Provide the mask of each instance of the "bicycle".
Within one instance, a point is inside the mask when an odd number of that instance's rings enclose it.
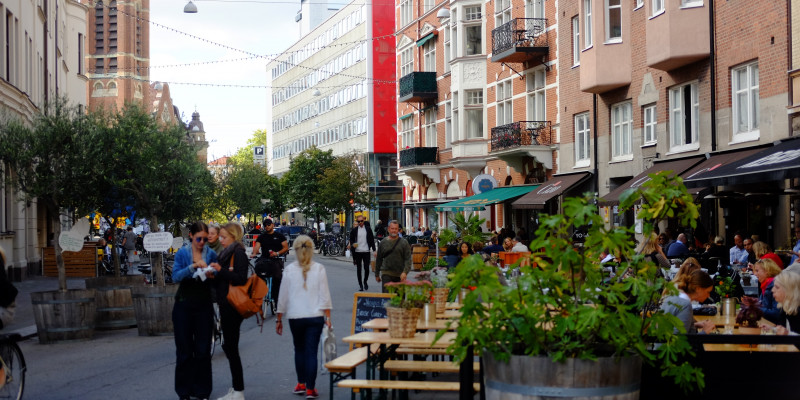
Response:
[[[0,399],[7,399],[20,400],[23,394],[25,381],[26,365],[21,349],[17,343],[22,337],[18,334],[5,334],[0,336]]]
[[[210,356],[213,357],[217,343],[221,346],[224,344],[224,338],[222,332],[220,317],[219,308],[218,304],[215,301],[213,304],[213,323],[211,341],[211,347]]]
[[[277,272],[281,274],[286,261],[286,255],[276,257],[280,262],[278,265],[278,271],[262,265],[262,267],[257,269],[256,266],[260,264],[278,260],[268,258],[263,260],[261,256],[256,263],[255,259],[251,259],[251,268],[254,273],[267,283],[268,288],[268,292],[262,303],[262,316],[266,317],[268,309],[274,317],[277,311],[277,299],[273,297],[274,290],[273,279],[273,275]]]
[[[277,308],[277,303],[276,299],[273,299],[272,294],[273,285],[272,284],[272,277],[268,277],[266,281],[268,288],[268,292],[262,303],[262,316],[267,316],[267,310],[269,310],[273,316],[276,314]]]

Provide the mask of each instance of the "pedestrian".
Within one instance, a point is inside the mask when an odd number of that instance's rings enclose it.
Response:
[[[253,249],[250,258],[255,258],[261,250],[261,256],[258,260],[255,268],[259,275],[268,278],[272,278],[272,287],[278,290],[273,290],[273,299],[279,299],[280,290],[283,270],[283,262],[280,257],[288,253],[289,249],[288,241],[282,233],[276,231],[272,219],[266,218],[263,223],[264,231],[253,244]]]
[[[219,224],[215,223],[209,223],[208,226],[209,233],[208,236],[208,246],[212,249],[218,254],[225,248],[219,240],[219,232],[220,228]]]
[[[175,255],[172,279],[179,283],[172,314],[174,329],[174,338],[176,346],[175,390],[181,400],[187,400],[193,397],[208,399],[212,390],[211,343],[213,316],[211,285],[210,280],[194,276],[196,271],[200,270],[217,261],[217,254],[206,245],[208,238],[208,228],[205,223],[198,221],[189,226],[191,245],[182,247]],[[208,271],[205,277],[213,277],[213,271]]]
[[[385,284],[391,282],[398,282],[405,281],[412,264],[412,259],[411,248],[407,241],[399,236],[400,228],[399,223],[395,220],[388,222],[388,237],[379,243],[376,259],[376,268],[381,274],[376,273],[376,282],[382,282],[382,292],[387,293]]]
[[[219,398],[218,400],[244,400],[244,389],[243,370],[238,347],[240,334],[240,328],[243,321],[241,314],[227,301],[227,297],[230,285],[240,286],[246,283],[248,275],[249,261],[244,247],[241,241],[244,234],[244,228],[237,222],[228,222],[220,228],[219,233],[220,242],[224,247],[218,258],[218,262],[210,264],[216,272],[216,280],[215,285],[217,301],[219,307],[221,328],[223,336],[223,342],[222,347],[228,360],[232,378],[232,387],[225,396]]]
[[[339,219],[334,219],[334,221],[331,227],[332,231],[333,234],[337,235],[341,233],[341,225],[338,220]]]
[[[133,272],[133,263],[139,261],[136,252],[136,245],[137,235],[133,231],[132,226],[128,226],[126,231],[123,237],[122,248],[126,251],[127,259],[128,271]]]
[[[324,324],[331,330],[330,314],[332,303],[325,267],[320,263],[312,261],[315,246],[307,235],[300,235],[294,240],[293,245],[297,260],[288,265],[281,286],[276,318],[276,334],[282,335],[284,314],[288,320],[293,340],[295,367],[298,382],[293,392],[300,395],[305,394],[307,399],[316,399],[319,395],[315,386],[316,382],[318,362],[317,351]]]
[[[368,290],[368,283],[371,253],[375,251],[375,241],[372,230],[366,223],[364,216],[357,216],[356,221],[357,225],[350,231],[348,248],[351,251],[354,263],[356,267],[358,283],[361,291]],[[362,280],[362,268],[364,273]]]
[[[18,293],[18,291],[7,277],[6,269],[5,254],[1,246],[0,248],[0,329],[14,322],[14,320],[16,305],[15,299]]]

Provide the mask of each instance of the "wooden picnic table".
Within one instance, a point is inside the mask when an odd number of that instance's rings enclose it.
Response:
[[[424,331],[431,330],[440,330],[444,329],[455,330],[458,325],[457,321],[446,319],[437,319],[433,322],[421,321],[417,321],[417,331],[424,330]],[[362,327],[376,331],[388,331],[388,318],[375,318],[363,324]],[[447,323],[451,324],[449,328]]]

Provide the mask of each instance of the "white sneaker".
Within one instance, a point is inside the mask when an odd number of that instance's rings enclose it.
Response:
[[[225,396],[219,398],[216,400],[243,400],[245,399],[243,391],[236,391],[232,388],[230,388],[228,392]]]

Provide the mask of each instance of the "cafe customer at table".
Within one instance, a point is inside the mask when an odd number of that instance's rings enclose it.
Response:
[[[773,295],[774,279],[777,275],[781,273],[781,269],[775,262],[770,259],[757,260],[753,268],[755,276],[759,279],[760,291],[759,299],[764,316],[769,322],[777,323],[780,315],[780,310]]]
[[[668,250],[667,255],[668,258],[686,258],[689,254],[689,249],[687,245],[688,240],[685,234],[682,233],[678,235],[676,242],[671,245]]]
[[[698,322],[694,320],[692,306],[692,301],[697,301],[701,303],[707,299],[713,289],[714,282],[707,273],[701,270],[696,270],[690,274],[682,276],[676,283],[679,292],[678,295],[669,296],[664,299],[661,306],[661,310],[667,313],[675,316],[682,321],[687,333],[711,333],[715,328],[714,322],[708,320]]]
[[[780,335],[795,334],[800,334],[800,274],[796,268],[782,271],[774,280],[773,295],[781,311],[778,318],[776,333]]]
[[[783,262],[779,256],[775,254],[767,243],[760,241],[758,241],[753,244],[753,250],[755,254],[757,260],[759,260],[767,258],[773,260],[781,269],[785,268]]]
[[[748,258],[749,254],[745,247],[745,240],[741,234],[736,234],[734,237],[734,246],[730,248],[729,253],[729,257],[730,265],[737,267],[745,267],[748,263]]]
[[[794,231],[797,241],[792,250],[791,251],[792,255],[789,264],[800,263],[800,226],[795,226]]]
[[[412,264],[412,257],[411,248],[407,241],[403,238],[399,237],[399,223],[395,220],[388,222],[388,236],[379,243],[376,258],[376,269],[380,272],[376,274],[376,282],[382,282],[382,292],[387,293],[385,284],[391,282],[398,282],[405,281]]]

